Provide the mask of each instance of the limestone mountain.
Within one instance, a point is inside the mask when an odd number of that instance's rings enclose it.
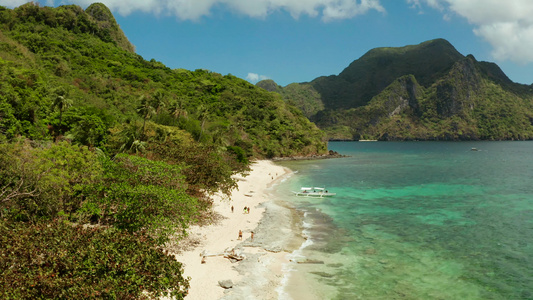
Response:
[[[276,89],[284,98],[301,108],[305,115],[326,131],[330,139],[430,140],[515,139],[533,139],[533,87],[512,82],[496,64],[478,61],[471,55],[463,56],[447,40],[437,39],[416,45],[394,48],[379,48],[371,50],[351,64],[338,75],[317,78],[309,83],[295,83]]]

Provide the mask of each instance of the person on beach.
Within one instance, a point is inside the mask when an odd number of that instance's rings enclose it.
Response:
[[[239,230],[238,240],[242,240],[242,230]]]
[[[252,242],[254,237],[254,233],[252,230],[251,235],[251,240]]]
[[[249,215],[250,211],[250,207],[247,207],[247,212]]]
[[[231,211],[233,214],[234,210],[234,206],[231,206]]]
[[[244,213],[248,212],[247,211],[247,207],[245,205],[243,212]]]

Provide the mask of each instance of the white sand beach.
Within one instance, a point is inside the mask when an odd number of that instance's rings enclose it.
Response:
[[[266,160],[253,162],[252,170],[248,176],[238,178],[238,190],[234,190],[230,201],[217,196],[214,200],[214,211],[224,217],[215,224],[202,227],[194,226],[189,229],[189,242],[193,241],[196,245],[175,256],[177,260],[183,263],[185,276],[191,277],[189,293],[186,300],[207,299],[280,299],[280,286],[283,278],[282,265],[288,262],[288,254],[299,247],[303,242],[298,213],[272,201],[268,189],[279,180],[290,175],[291,171]],[[236,254],[242,254],[245,258],[241,261],[234,262],[220,254],[235,248]],[[218,282],[231,279],[233,287],[228,289],[222,288]],[[238,239],[240,229],[243,234],[242,240]],[[244,212],[244,207],[250,207],[249,213]],[[253,242],[250,235],[254,231]],[[205,253],[205,263],[201,262]]]

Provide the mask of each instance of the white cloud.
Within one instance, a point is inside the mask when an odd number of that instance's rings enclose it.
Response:
[[[449,13],[453,13],[467,19],[474,27],[474,33],[487,41],[493,48],[492,54],[495,59],[500,60],[508,60],[521,63],[526,63],[533,62],[533,18],[533,1],[529,0],[416,0],[408,0],[406,1],[414,6],[421,9],[423,3],[431,7],[447,11],[445,16]]]
[[[476,35],[481,36],[493,46],[492,56],[498,60],[508,60],[520,63],[526,63],[533,62],[533,26],[530,24],[526,25],[519,22],[499,22],[497,23],[484,25],[480,26],[473,31]]]
[[[137,11],[159,15],[172,15],[182,20],[195,20],[210,15],[214,7],[219,7],[254,18],[264,18],[276,11],[285,11],[295,18],[305,15],[312,17],[320,17],[325,21],[351,18],[366,13],[372,9],[382,13],[386,11],[380,4],[380,0],[99,0],[114,12],[124,15]],[[85,8],[96,1],[94,0],[45,0],[46,5],[72,4],[77,4]],[[28,2],[28,0],[0,0],[0,5],[14,7]]]
[[[264,17],[273,12],[279,10],[283,10],[289,12],[293,18],[298,18],[302,15],[307,15],[314,17],[321,15],[324,21],[330,21],[338,19],[346,19],[354,17],[358,15],[366,13],[370,10],[374,10],[385,13],[385,9],[380,4],[379,0],[252,0],[218,0],[217,3],[223,4],[243,14],[253,17]]]
[[[254,84],[261,80],[265,80],[270,78],[264,75],[260,75],[255,73],[248,73],[248,75],[246,77],[247,80]]]
[[[414,8],[422,9],[422,5],[424,5],[420,2],[424,2],[427,5],[433,8],[441,10],[443,9],[439,2],[441,0],[407,0],[407,4],[408,3],[412,5],[411,7]]]
[[[385,9],[380,5],[379,0],[361,0],[361,3],[357,3],[356,1],[346,0],[342,0],[338,1],[334,1],[325,7],[323,11],[323,18],[325,21],[329,21],[337,19],[346,19],[351,18],[358,15],[367,13],[368,11],[373,9],[380,12],[384,13]]]
[[[1,6],[4,6],[12,8],[15,7],[22,5],[28,2],[27,0],[1,0],[0,3]]]

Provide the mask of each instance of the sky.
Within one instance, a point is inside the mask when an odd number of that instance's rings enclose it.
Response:
[[[436,38],[445,38],[463,55],[473,54],[477,60],[497,63],[511,80],[525,84],[533,84],[533,0],[173,0],[98,0],[111,9],[121,28],[135,48],[137,53],[148,60],[154,59],[163,63],[170,68],[205,69],[225,75],[231,74],[254,83],[263,79],[271,79],[283,87],[294,82],[308,82],[320,76],[337,75],[352,62],[373,48],[382,47],[398,47],[417,44]],[[95,0],[45,0],[35,2],[43,6],[56,6],[66,4],[76,4],[86,9]],[[0,0],[0,5],[11,8],[24,4],[27,0]]]

